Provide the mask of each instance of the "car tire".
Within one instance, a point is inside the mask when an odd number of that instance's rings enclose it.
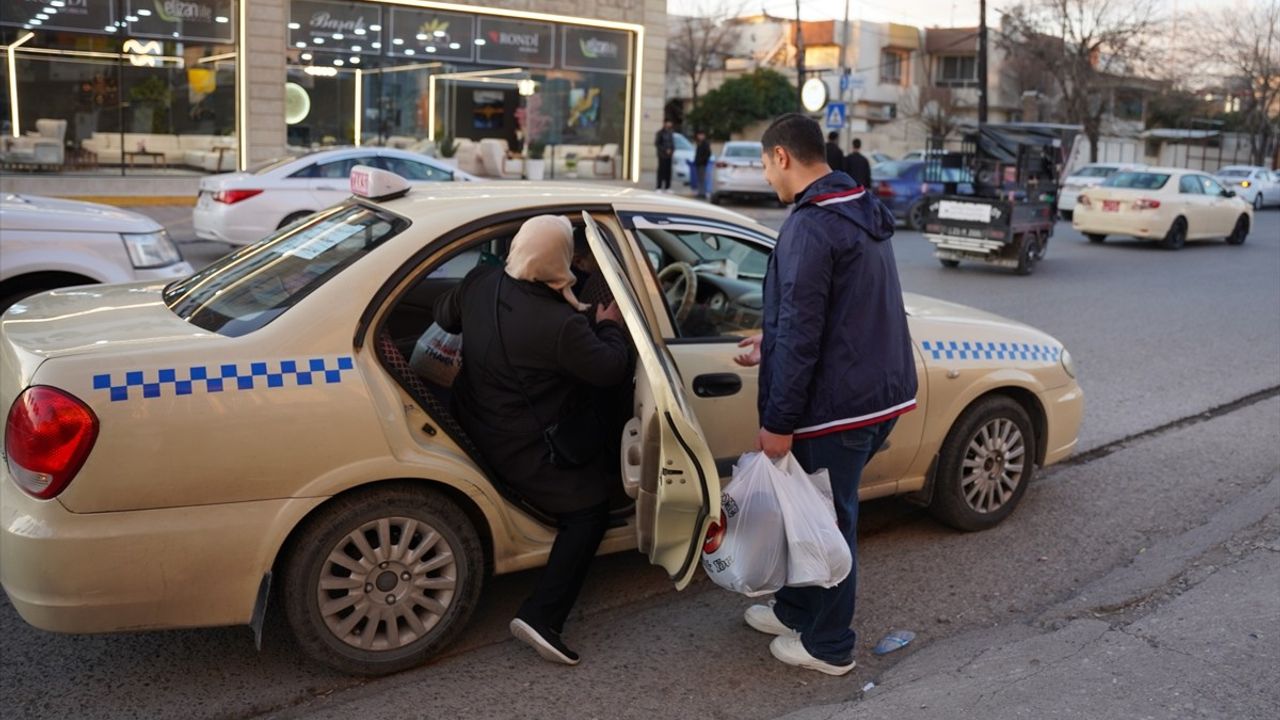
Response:
[[[1060,219],[1066,222],[1072,222],[1074,213],[1072,210],[1060,210],[1058,213]]]
[[[1264,198],[1260,191],[1255,197],[1253,201],[1253,207],[1255,211],[1261,211],[1265,205]]]
[[[1104,242],[1107,236],[1105,234],[1095,233],[1087,233],[1086,236],[1090,243],[1100,244]]]
[[[1246,241],[1250,228],[1249,218],[1245,215],[1241,215],[1237,220],[1232,232],[1226,239],[1227,244],[1232,245],[1241,245]]]
[[[721,205],[723,202],[723,198],[721,194],[713,192],[710,197],[711,204],[716,205]]]
[[[1016,271],[1017,275],[1026,276],[1031,275],[1034,271],[1037,263],[1041,256],[1039,239],[1035,236],[1023,237],[1022,245],[1019,255]]]
[[[299,212],[291,213],[282,220],[277,227],[277,229],[282,229],[302,219],[314,214],[314,211],[301,211]]]
[[[924,216],[926,209],[926,203],[923,201],[918,201],[909,208],[907,214],[906,223],[909,229],[913,231],[920,231],[924,225]]]
[[[960,261],[952,259],[938,259],[941,265],[946,268],[954,269],[959,267]]]
[[[998,525],[1014,510],[1034,476],[1036,439],[1033,426],[1024,408],[1011,398],[1003,395],[992,395],[980,400],[965,410],[953,425],[941,447],[935,472],[933,496],[929,508],[930,513],[941,522],[961,531],[979,531]]]
[[[1187,231],[1187,221],[1181,217],[1176,218],[1168,232],[1161,242],[1162,247],[1169,250],[1178,250],[1185,246]]]
[[[420,665],[448,644],[463,630],[480,596],[485,574],[485,555],[478,534],[465,513],[444,495],[410,485],[395,485],[355,493],[333,500],[309,520],[289,545],[283,558],[283,601],[286,618],[301,649],[309,657],[342,673],[373,676],[397,672]]]

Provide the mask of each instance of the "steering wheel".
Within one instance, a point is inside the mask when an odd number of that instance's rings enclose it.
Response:
[[[689,263],[677,261],[660,270],[657,276],[660,287],[675,319],[677,326],[682,325],[688,317],[692,310],[696,296],[698,280],[696,273]]]

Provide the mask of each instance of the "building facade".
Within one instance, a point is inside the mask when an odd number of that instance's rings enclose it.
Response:
[[[517,153],[531,144],[591,148],[595,154],[612,153],[617,177],[634,177],[655,162],[650,140],[661,123],[666,29],[666,0],[488,0],[483,6],[413,0],[0,0],[0,49],[4,91],[0,158],[5,176],[184,177],[251,167],[269,159],[337,145],[389,145],[435,153],[443,140],[500,140]]]

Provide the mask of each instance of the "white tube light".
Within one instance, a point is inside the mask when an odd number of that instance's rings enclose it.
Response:
[[[8,46],[7,51],[8,74],[11,109],[11,131],[14,138],[21,137],[19,114],[19,108],[16,67],[16,48],[21,45],[31,40],[34,36],[34,32],[28,32],[16,41]]]

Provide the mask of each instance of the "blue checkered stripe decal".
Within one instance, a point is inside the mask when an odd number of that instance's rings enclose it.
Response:
[[[1060,358],[1062,350],[1061,346],[1020,343],[957,341],[922,341],[922,349],[934,359],[987,360],[1016,360],[1050,362],[1057,362]]]
[[[309,386],[322,383],[333,384],[342,382],[345,373],[354,368],[353,358],[348,355],[334,358],[318,358],[204,366],[193,366],[181,371],[177,368],[164,368],[153,371],[127,371],[121,374],[98,374],[93,376],[93,389],[108,391],[112,402],[129,400],[131,395],[135,398],[153,399],[167,395],[174,396],[190,395],[197,391],[215,393],[234,388],[241,391],[297,386]]]

